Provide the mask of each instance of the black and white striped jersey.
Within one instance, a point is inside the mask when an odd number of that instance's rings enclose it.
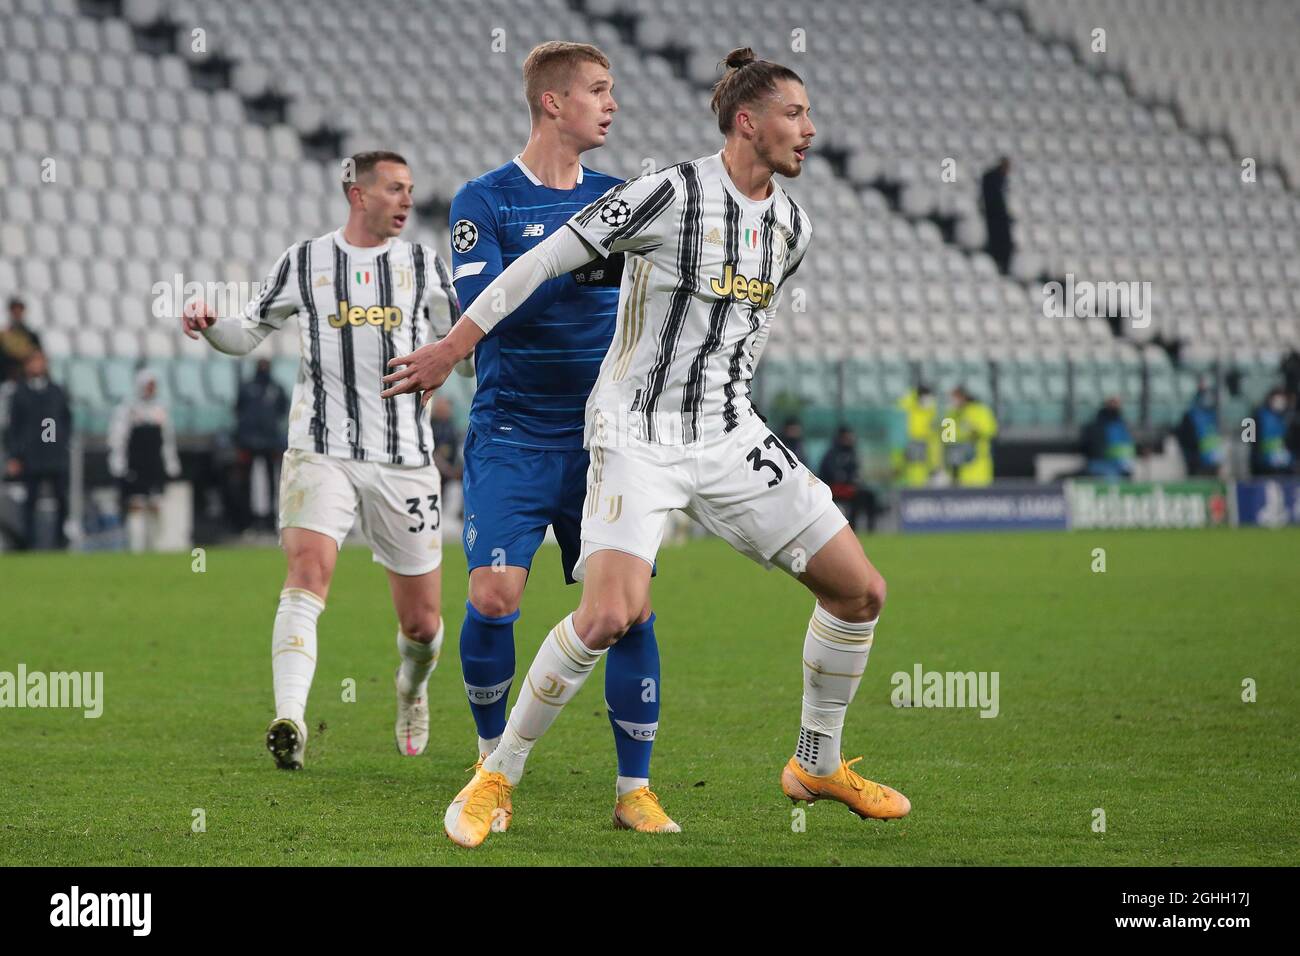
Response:
[[[411,352],[430,341],[430,335],[445,336],[460,314],[449,271],[431,247],[394,238],[376,247],[356,247],[344,241],[341,230],[292,245],[277,261],[268,278],[245,311],[245,321],[279,327],[295,315],[298,323],[301,359],[289,417],[289,447],[345,458],[411,466],[431,464],[433,440],[427,412],[421,409],[416,393],[384,401],[380,396],[389,358]]]
[[[793,275],[807,250],[812,230],[807,216],[774,179],[769,197],[759,202],[744,196],[731,181],[720,152],[621,183],[575,215],[568,224],[602,255],[626,252],[616,332],[587,405],[587,444],[602,444],[626,434],[661,444],[692,443],[728,432],[753,413],[749,398],[750,383],[786,280]]]

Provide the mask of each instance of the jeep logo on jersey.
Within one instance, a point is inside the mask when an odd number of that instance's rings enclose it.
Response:
[[[764,309],[770,302],[775,291],[775,285],[769,281],[765,282],[756,278],[748,278],[735,270],[734,266],[728,262],[721,280],[714,278],[710,280],[710,286],[714,293],[721,297],[732,297],[739,301],[747,302]]]
[[[631,210],[629,204],[621,199],[612,199],[603,206],[600,215],[601,219],[607,226],[616,227],[623,225],[630,217]]]
[[[454,225],[452,231],[452,244],[456,252],[463,254],[471,250],[476,244],[478,237],[477,227],[470,221],[466,219],[460,219]]]
[[[368,308],[359,306],[350,306],[346,300],[341,300],[338,304],[338,312],[327,317],[331,327],[340,329],[347,325],[359,327],[367,324],[382,328],[386,332],[391,332],[402,324],[403,318],[402,309],[392,306],[373,306]]]

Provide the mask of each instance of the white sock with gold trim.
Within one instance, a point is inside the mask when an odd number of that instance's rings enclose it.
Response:
[[[425,643],[413,640],[405,635],[399,626],[396,641],[400,659],[400,665],[397,682],[399,693],[408,698],[423,698],[427,700],[427,686],[430,675],[437,665],[443,643],[445,628],[440,618],[438,630],[431,642]]]
[[[273,686],[277,717],[290,717],[304,722],[305,708],[316,665],[317,649],[317,619],[324,609],[324,602],[315,594],[302,588],[286,588],[281,593],[273,630],[272,653]]]
[[[565,704],[572,700],[606,651],[592,651],[581,642],[573,626],[571,613],[551,630],[531,665],[498,745],[484,761],[483,768],[489,772],[502,772],[514,786],[521,779],[527,758],[534,744],[549,728]]]
[[[866,667],[878,618],[860,623],[840,621],[817,603],[807,629],[803,653],[803,690],[801,728],[794,758],[806,772],[820,776],[832,774],[838,769],[841,758],[841,738],[847,707],[854,697]]]

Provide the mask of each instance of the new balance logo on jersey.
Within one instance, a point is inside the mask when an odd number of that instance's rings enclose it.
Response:
[[[346,300],[341,300],[338,304],[338,312],[327,317],[331,327],[339,329],[347,325],[359,327],[369,324],[377,327],[381,327],[388,333],[399,327],[403,321],[402,309],[392,306],[373,306],[368,308],[359,306],[350,306]]]
[[[522,236],[526,238],[541,237],[544,233],[544,224],[538,223],[533,224],[524,225]]]
[[[714,293],[721,297],[731,297],[743,302],[748,302],[760,308],[767,308],[775,292],[774,283],[756,278],[749,278],[736,271],[734,266],[728,262],[721,280],[714,278],[710,280],[710,286]]]

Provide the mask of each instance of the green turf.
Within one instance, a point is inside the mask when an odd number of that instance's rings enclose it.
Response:
[[[516,796],[514,827],[473,853],[452,846],[442,834],[442,810],[467,777],[474,739],[455,650],[465,594],[464,558],[451,546],[445,568],[446,649],[432,684],[433,737],[425,757],[399,759],[392,738],[393,620],[382,573],[363,549],[344,550],[321,628],[306,771],[276,772],[261,742],[270,716],[269,632],[283,570],[279,552],[212,549],[204,573],[193,573],[190,556],[40,556],[0,558],[0,669],[104,671],[106,708],[97,721],[59,710],[0,710],[0,864],[1173,864],[1296,864],[1298,803],[1300,533],[1239,530],[887,537],[867,539],[867,550],[890,582],[889,604],[844,736],[848,755],[866,755],[858,769],[909,794],[914,813],[901,823],[862,822],[835,803],[810,806],[802,833],[776,781],[799,728],[800,651],[811,599],[780,572],[765,573],[715,540],[663,551],[654,595],[663,663],[661,730],[654,763],[656,790],[685,833],[654,838],[612,830],[613,750],[598,673],[538,747]],[[999,671],[1000,715],[983,720],[975,710],[894,708],[889,678],[919,662],[928,670]],[[542,549],[517,632],[519,667],[526,667],[547,629],[577,601],[577,589],[560,586],[555,549]],[[1256,679],[1258,702],[1242,702],[1242,680]],[[1089,570],[1097,546],[1106,549],[1107,573]],[[341,701],[344,678],[356,680],[357,702]],[[194,808],[206,812],[206,833],[191,832]],[[1105,811],[1106,833],[1093,832],[1094,807]]]

